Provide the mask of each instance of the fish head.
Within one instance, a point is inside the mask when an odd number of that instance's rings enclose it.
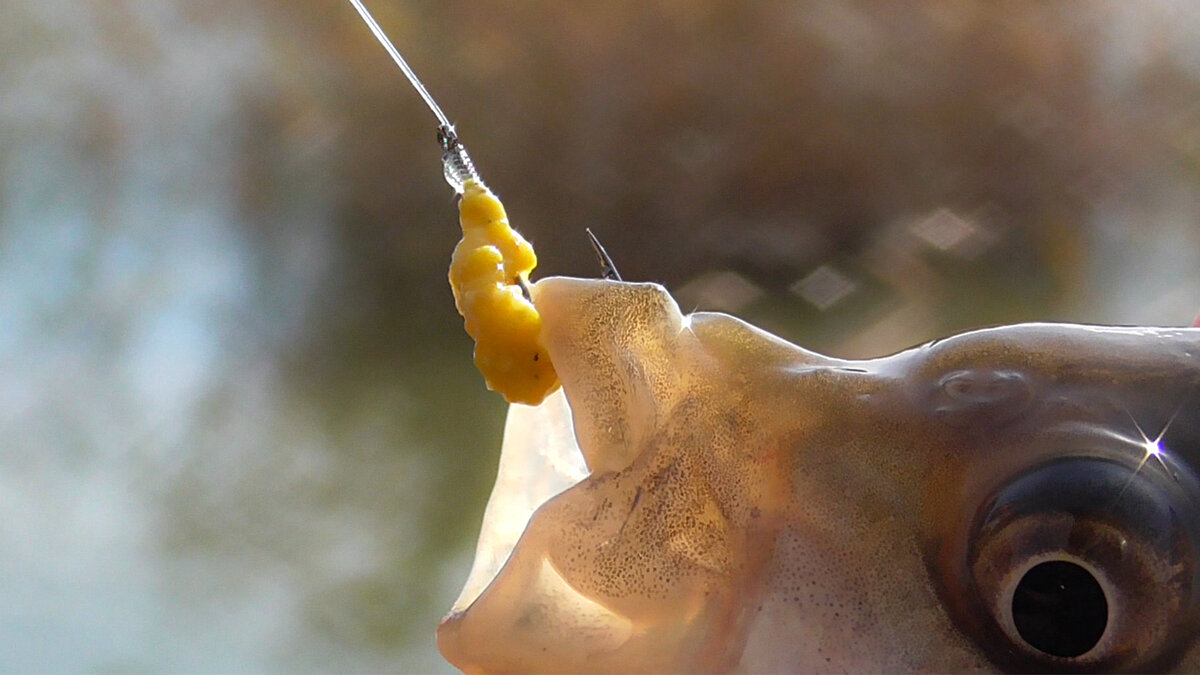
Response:
[[[814,354],[723,313],[682,314],[665,290],[656,285],[550,277],[533,286],[533,299],[543,318],[542,338],[564,387],[539,407],[511,407],[497,483],[488,506],[473,569],[461,596],[437,631],[442,655],[465,672],[762,672],[858,670],[1133,670],[1200,667],[1196,641],[1200,591],[1200,330],[1024,325],[970,332],[879,359],[851,361]]]

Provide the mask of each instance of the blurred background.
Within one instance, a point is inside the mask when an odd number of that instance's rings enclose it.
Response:
[[[347,3],[336,0],[4,0],[0,11],[0,671],[446,672],[433,643],[434,626],[463,583],[496,461],[505,407],[478,377],[444,275],[457,232],[455,201],[440,172],[434,120]],[[582,228],[593,227],[627,279],[664,282],[684,307],[728,310],[807,347],[841,356],[879,355],[962,328],[1029,320],[1186,325],[1200,307],[1200,9],[1189,1],[1132,3],[785,2],[372,0],[368,5],[453,119],[486,179],[540,253],[542,274],[597,275]]]

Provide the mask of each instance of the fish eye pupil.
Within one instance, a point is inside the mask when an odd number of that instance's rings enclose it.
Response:
[[[1103,635],[1107,624],[1108,604],[1104,592],[1096,578],[1085,568],[1072,562],[1059,560],[1043,562],[1031,568],[1021,579],[1014,591],[1012,602],[1012,617],[1017,632],[1031,647],[1050,655],[1062,658],[1075,658],[1091,650]]]

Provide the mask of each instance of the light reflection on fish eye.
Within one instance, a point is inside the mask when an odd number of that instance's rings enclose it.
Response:
[[[1134,472],[1140,471],[1151,458],[1155,459],[1165,472],[1171,472],[1163,458],[1164,449],[1163,444],[1163,439],[1171,429],[1180,412],[1183,410],[1187,399],[1183,399],[1154,439],[1150,439],[1141,425],[1133,415],[1126,409],[1125,412],[1136,429],[1139,439],[1130,439],[1137,447],[1145,453]]]

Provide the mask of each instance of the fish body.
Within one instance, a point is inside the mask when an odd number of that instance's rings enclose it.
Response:
[[[540,335],[564,387],[538,407],[513,405],[473,574],[437,635],[443,655],[465,672],[742,672],[1059,670],[1082,671],[1200,669],[1196,640],[1200,582],[1200,329],[1027,324],[974,331],[873,360],[842,360],[807,351],[726,314],[683,314],[658,285],[549,277],[532,286],[531,295],[543,321]]]

